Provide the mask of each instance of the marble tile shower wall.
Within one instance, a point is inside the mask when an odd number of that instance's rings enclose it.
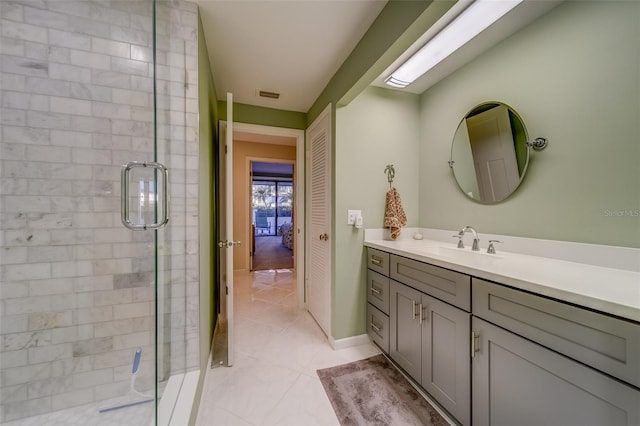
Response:
[[[2,0],[0,7],[1,100],[0,183],[0,423],[123,395],[129,386],[134,348],[143,347],[140,388],[151,389],[154,381],[155,309],[153,232],[131,232],[120,224],[120,166],[128,161],[154,159],[152,35],[152,0],[111,1],[107,0]],[[168,375],[198,368],[198,273],[197,190],[198,186],[197,71],[197,7],[190,2],[158,0],[157,13],[157,156],[171,171],[171,220],[168,227],[158,232],[158,346],[160,379],[168,379]]]

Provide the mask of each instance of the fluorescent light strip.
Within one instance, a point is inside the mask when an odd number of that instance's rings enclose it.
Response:
[[[522,2],[524,0],[476,0],[451,22],[385,80],[385,84],[395,87],[402,88],[407,86],[465,44]]]

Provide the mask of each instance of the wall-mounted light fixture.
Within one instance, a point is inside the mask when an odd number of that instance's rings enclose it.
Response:
[[[524,0],[476,0],[469,6],[448,25],[405,62],[385,80],[386,84],[393,87],[402,88],[406,87],[418,78],[465,44],[522,2]]]

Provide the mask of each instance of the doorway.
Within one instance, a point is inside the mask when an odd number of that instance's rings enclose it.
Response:
[[[294,245],[295,241],[294,224],[294,166],[291,162],[251,161],[250,166],[251,185],[250,190],[250,214],[252,239],[251,270],[294,269]]]
[[[233,316],[234,307],[233,298],[233,275],[249,273],[248,260],[250,252],[246,248],[251,237],[251,229],[249,225],[250,205],[248,194],[251,184],[249,169],[250,162],[264,157],[269,158],[287,158],[280,155],[266,155],[261,152],[266,144],[286,146],[293,149],[290,161],[299,165],[295,167],[294,194],[299,194],[294,201],[294,216],[305,218],[304,191],[305,172],[304,155],[305,143],[303,130],[274,127],[233,122],[232,96],[227,93],[227,116],[231,124],[227,127],[227,122],[220,121],[220,159],[226,158],[226,162],[220,161],[219,166],[224,165],[224,183],[219,181],[219,189],[224,188],[227,195],[220,206],[221,217],[217,226],[224,224],[227,216],[231,218],[232,229],[227,225],[226,235],[220,237],[234,242],[232,248],[232,266],[227,262],[227,273],[221,273],[218,278],[222,284],[224,280],[232,285],[220,286],[219,291],[220,300],[227,300],[224,309],[228,319],[226,335],[221,345],[227,344],[227,364],[232,366],[233,360],[234,325]],[[305,294],[304,285],[305,279],[304,244],[297,244],[294,250],[299,263],[293,272],[296,277],[296,307],[305,308]],[[295,232],[299,241],[304,241],[305,235],[304,221],[300,220],[295,225]]]
[[[305,252],[304,248],[305,232],[305,131],[301,130],[234,122],[233,127],[232,147],[233,151],[233,200],[235,221],[233,229],[234,239],[246,242],[242,246],[234,248],[234,270],[239,273],[250,271],[251,234],[252,228],[250,191],[251,193],[250,165],[252,161],[273,162],[284,162],[293,164],[293,217],[302,219],[294,221],[294,231],[295,236],[294,249],[294,272],[296,276],[297,295],[297,306],[305,308]],[[289,154],[284,153],[291,150]]]

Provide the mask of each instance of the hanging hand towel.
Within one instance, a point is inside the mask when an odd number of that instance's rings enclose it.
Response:
[[[403,209],[398,191],[394,188],[391,188],[386,194],[386,196],[384,226],[390,229],[391,240],[396,240],[400,235],[401,227],[406,225],[406,215]]]

